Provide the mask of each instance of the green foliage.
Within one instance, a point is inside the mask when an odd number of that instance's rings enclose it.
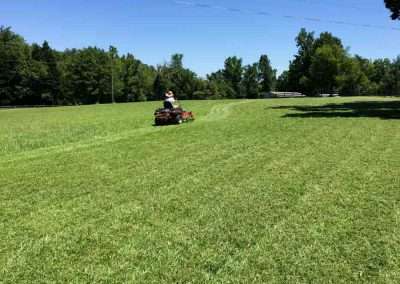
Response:
[[[384,78],[383,83],[383,87],[385,91],[388,95],[392,95],[399,96],[400,94],[400,56],[393,60],[393,61],[389,68],[387,76]]]
[[[246,97],[251,99],[255,99],[259,98],[260,93],[259,92],[259,81],[258,83],[259,76],[258,71],[259,65],[257,64],[252,64],[254,65],[249,65],[244,68],[244,73],[242,82],[243,92],[246,96]],[[262,87],[266,86],[262,83]]]
[[[216,99],[223,99],[225,98],[232,97],[234,92],[233,90],[227,82],[224,77],[223,70],[219,70],[218,72],[212,73],[207,76],[207,90],[212,94],[211,98]]]
[[[154,87],[155,99],[161,99],[164,97],[164,93],[168,90],[172,90],[180,99],[191,99],[196,91],[201,91],[202,83],[195,73],[190,70],[183,67],[183,54],[173,54],[170,63],[159,66],[157,71],[157,75],[154,82]]]
[[[225,61],[224,66],[223,75],[225,82],[229,85],[231,93],[228,93],[228,98],[241,98],[242,96],[241,90],[240,86],[243,74],[242,59],[235,56],[231,57],[228,57]]]
[[[300,33],[296,38],[296,44],[298,48],[298,54],[296,55],[294,60],[290,63],[288,75],[288,86],[285,88],[291,91],[296,91],[301,92],[307,94],[312,93],[312,89],[309,83],[310,77],[310,68],[312,61],[312,57],[314,53],[314,33],[308,33],[305,29],[301,29]]]
[[[289,82],[289,71],[283,71],[281,75],[278,77],[276,85],[276,89],[279,91],[289,92],[290,91]]]
[[[56,51],[52,50],[49,45],[46,40],[41,47],[35,44],[33,44],[31,48],[32,52],[33,66],[42,65],[43,70],[42,73],[34,77],[35,85],[37,85],[33,89],[33,94],[39,96],[39,101],[35,102],[37,103],[46,104],[58,104],[59,97],[61,88],[61,75],[58,63],[57,55]],[[28,104],[36,104],[32,102]]]
[[[384,0],[385,2],[386,7],[390,10],[392,14],[391,17],[394,20],[400,20],[400,1],[398,0]]]
[[[235,56],[226,58],[224,68],[207,76],[207,83],[205,84],[208,94],[210,94],[210,98],[216,99],[229,98],[259,98],[261,93],[272,89],[275,79],[276,70],[273,70],[267,56],[264,55],[260,57],[260,61],[243,67],[242,64],[242,59]]]
[[[277,89],[281,91],[298,91],[310,96],[314,96],[323,93],[339,93],[344,96],[375,95],[396,95],[400,94],[399,90],[396,86],[397,82],[396,78],[396,61],[391,62],[387,59],[383,60],[370,61],[359,56],[350,56],[344,47],[340,39],[327,32],[322,33],[317,37],[303,29],[302,29],[296,39],[298,49],[298,53],[290,64],[288,71],[283,73],[278,80]]]
[[[342,43],[340,39],[334,36],[331,33],[327,32],[322,32],[318,38],[315,38],[315,40],[313,44],[313,54],[319,48],[326,46],[337,46],[339,50],[340,49],[343,50],[344,48]]]
[[[151,68],[143,64],[132,55],[128,54],[125,58],[125,56],[121,58],[122,66],[122,84],[123,88],[122,93],[123,94],[119,101],[129,102],[134,101],[145,101],[152,98],[153,92],[153,85],[155,78],[155,71]]]
[[[174,70],[178,70],[183,69],[183,54],[173,54],[171,57],[170,68]]]
[[[78,51],[71,54],[71,59],[66,67],[66,77],[67,79],[65,88],[68,90],[68,97],[73,98],[75,103],[84,104],[90,104],[104,102],[111,102],[111,63],[110,58],[105,51],[94,47],[90,47]]]
[[[35,74],[31,74],[30,65],[31,62],[29,46],[25,42],[22,37],[12,32],[10,28],[0,27],[0,104],[16,104],[23,101],[25,97],[29,96],[31,92],[30,88],[30,77]],[[40,69],[39,67],[35,69]]]
[[[310,69],[310,83],[313,86],[314,94],[323,93],[336,93],[338,86],[336,79],[340,72],[340,65],[343,61],[344,57],[344,51],[338,45],[334,44],[335,45],[322,45],[316,49],[312,57]]]
[[[273,88],[276,80],[276,70],[273,69],[270,63],[270,61],[267,55],[262,55],[259,60],[258,66],[259,72],[259,78],[258,78],[260,82],[260,90],[262,93],[266,93],[270,92]]]
[[[380,59],[373,61],[357,56],[349,56],[340,39],[327,32],[323,32],[318,37],[302,28],[295,40],[298,50],[287,71],[284,71],[278,79],[267,55],[261,55],[258,62],[244,66],[241,58],[234,56],[225,60],[223,69],[207,75],[205,80],[183,65],[183,54],[173,54],[169,63],[154,67],[145,64],[130,54],[119,56],[117,48],[110,46],[108,51],[95,47],[67,50],[60,52],[53,50],[47,41],[40,45],[36,44],[28,45],[22,37],[12,32],[10,28],[0,27],[0,105],[61,105],[143,101],[163,99],[166,91],[171,90],[181,99],[210,99],[259,98],[272,90],[301,92],[312,97],[321,93],[338,92],[345,96],[370,95],[399,95],[399,60]]]
[[[380,95],[384,95],[388,90],[388,84],[387,84],[391,67],[391,63],[389,59],[379,59],[372,62],[373,66],[373,71],[369,78],[372,82],[378,86],[377,89],[378,89],[377,94]]]
[[[341,71],[339,75],[338,74],[335,81],[338,85],[337,89],[338,89],[340,94],[344,94],[348,96],[355,96],[376,94],[376,87],[369,80],[366,74],[362,69],[362,63],[360,60],[351,58],[345,58],[341,64]]]

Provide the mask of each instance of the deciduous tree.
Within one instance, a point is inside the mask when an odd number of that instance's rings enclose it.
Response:
[[[391,11],[391,18],[394,20],[399,20],[400,18],[400,0],[385,0],[385,4],[387,8]]]
[[[225,61],[223,73],[224,78],[227,83],[230,87],[233,92],[234,93],[228,94],[229,97],[234,98],[241,98],[240,85],[242,78],[243,70],[242,63],[242,59],[239,58],[235,56],[232,57],[228,57]]]

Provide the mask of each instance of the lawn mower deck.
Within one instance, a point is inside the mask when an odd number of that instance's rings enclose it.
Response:
[[[154,114],[155,116],[155,125],[163,125],[180,124],[194,120],[194,116],[192,112],[185,111],[181,108],[167,109],[169,108],[161,108],[156,110]]]

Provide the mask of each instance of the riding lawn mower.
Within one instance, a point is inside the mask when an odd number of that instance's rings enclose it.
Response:
[[[160,125],[183,124],[181,123],[192,121],[194,120],[194,116],[192,112],[185,111],[181,108],[180,107],[176,108],[161,108],[156,110],[154,114],[155,116],[155,125],[159,126]]]

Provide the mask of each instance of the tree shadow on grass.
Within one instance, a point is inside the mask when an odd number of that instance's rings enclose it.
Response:
[[[272,107],[272,109],[284,109],[296,111],[298,112],[284,115],[284,117],[295,118],[334,118],[338,117],[349,118],[366,117],[386,119],[400,119],[400,101],[361,101],[359,102],[352,102],[337,104],[328,104],[320,106],[311,106],[307,105],[301,106],[282,106]]]

